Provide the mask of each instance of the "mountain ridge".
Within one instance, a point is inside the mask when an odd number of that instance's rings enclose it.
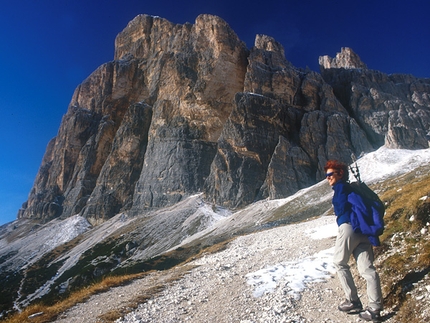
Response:
[[[326,56],[320,58],[321,74],[296,68],[286,59],[283,46],[270,36],[256,35],[254,48],[248,49],[224,20],[216,16],[199,15],[194,24],[178,25],[158,17],[139,15],[128,24],[115,40],[115,59],[97,68],[75,91],[67,112],[61,123],[58,135],[49,144],[28,199],[19,212],[18,217],[44,220],[81,214],[93,225],[100,224],[120,212],[129,211],[137,213],[174,204],[191,195],[202,192],[208,202],[228,208],[241,208],[258,199],[285,197],[323,178],[323,166],[328,159],[340,159],[350,163],[357,156],[385,145],[394,148],[422,149],[428,147],[430,116],[430,80],[406,75],[389,75],[369,69],[351,49],[345,48],[332,59]]]

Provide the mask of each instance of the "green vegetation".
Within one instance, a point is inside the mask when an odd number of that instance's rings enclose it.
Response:
[[[23,278],[22,271],[17,272],[9,271],[1,272],[0,279],[1,292],[0,295],[0,312],[10,310],[13,306],[13,300],[17,298],[20,283]]]

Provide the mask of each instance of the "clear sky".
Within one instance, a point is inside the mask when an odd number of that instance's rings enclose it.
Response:
[[[426,0],[368,0],[352,1],[330,0],[277,0],[256,1],[214,0],[208,1],[164,0],[0,0],[0,225],[14,220],[22,203],[26,201],[42,159],[47,143],[56,135],[75,88],[100,65],[113,59],[115,37],[137,14],[147,14],[159,16],[180,24],[187,22],[193,23],[199,14],[206,13],[217,15],[224,19],[251,49],[256,34],[265,34],[273,37],[284,46],[287,59],[296,66],[319,71],[318,57],[324,55],[334,56],[343,47],[351,47],[369,68],[388,73],[405,73],[420,77],[430,77],[430,2]]]

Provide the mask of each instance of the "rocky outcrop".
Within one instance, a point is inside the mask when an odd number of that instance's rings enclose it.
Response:
[[[130,209],[133,201],[133,197],[132,193],[141,172],[148,141],[148,133],[152,118],[152,108],[144,103],[136,103],[129,107],[117,132],[113,141],[111,151],[104,164],[97,179],[96,185],[83,209],[83,215],[94,224],[102,222],[107,218],[122,211]]]
[[[164,206],[178,201],[185,195],[201,191],[216,149],[216,142],[231,111],[235,93],[242,91],[248,51],[245,45],[222,19],[208,15],[200,15],[194,24],[177,25],[160,18],[140,14],[116,38],[115,60],[100,67],[77,88],[70,104],[69,109],[62,121],[59,132],[45,157],[28,200],[20,211],[19,217],[48,219],[82,213],[96,224],[112,216],[121,209],[128,208],[134,203],[136,209]],[[131,140],[128,153],[118,145]],[[134,134],[130,127],[136,127],[142,133]],[[140,151],[131,151],[136,146]],[[138,108],[136,104],[147,107]],[[120,181],[128,183],[121,186]]]
[[[203,15],[197,18],[195,25],[175,25],[164,20],[141,16],[136,18],[117,38],[117,48],[115,56],[119,58],[129,55],[139,59],[141,68],[146,72],[150,96],[153,100],[153,117],[148,136],[148,145],[142,170],[134,192],[133,208],[138,211],[149,208],[171,205],[180,201],[184,196],[201,191],[216,150],[216,142],[227,119],[233,108],[233,100],[235,93],[242,91],[248,50],[226,23],[218,17]]]
[[[335,69],[339,68],[348,69],[367,69],[367,65],[363,63],[358,55],[351,49],[347,47],[342,47],[340,53],[337,53],[336,57],[334,58],[329,57],[328,55],[322,56],[319,59],[319,65],[324,69]]]
[[[323,167],[327,159],[335,158],[347,162],[382,145],[398,148],[428,148],[430,116],[430,81],[407,75],[388,75],[369,69],[351,49],[345,47],[333,60],[327,56],[320,58],[321,73],[296,68],[286,59],[282,45],[269,36],[257,35],[253,49],[247,48],[225,21],[215,16],[201,14],[193,24],[174,24],[162,18],[141,15],[134,18],[116,38],[114,60],[99,67],[76,89],[56,137],[49,144],[27,202],[19,212],[19,217],[47,220],[79,214],[84,216],[95,226],[120,212],[141,213],[151,209],[175,204],[190,195],[203,192],[207,202],[236,209],[259,199],[285,197],[324,178]]]
[[[334,95],[332,90],[317,73],[300,71],[285,60],[283,46],[270,37],[258,35],[254,47],[250,52],[248,68],[245,78],[244,92],[236,95],[234,108],[225,126],[218,142],[218,150],[211,168],[211,173],[206,181],[205,190],[207,198],[215,203],[232,208],[240,207],[262,198],[281,198],[292,194],[300,189],[311,185],[323,178],[322,172],[325,162],[329,159],[338,159],[350,162],[353,155],[357,155],[373,149],[365,135]]]
[[[44,158],[35,183],[30,193],[26,209],[20,211],[20,216],[48,220],[61,215],[68,216],[81,212],[94,189],[102,168],[110,152],[115,135],[130,104],[141,100],[140,91],[136,91],[137,84],[141,82],[143,74],[137,67],[137,61],[114,61],[101,66],[76,89],[67,112],[62,121],[57,135],[50,145],[49,152]]]
[[[420,149],[429,147],[430,131],[430,79],[419,79],[412,76],[399,74],[389,75],[374,70],[370,70],[357,58],[358,56],[349,49],[343,48],[341,54],[337,55],[334,60],[327,57],[320,58],[320,66],[324,80],[331,85],[336,96],[349,113],[364,131],[375,147],[383,145],[392,148]]]

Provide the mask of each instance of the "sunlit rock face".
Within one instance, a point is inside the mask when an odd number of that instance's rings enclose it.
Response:
[[[328,159],[340,159],[349,162],[352,155],[359,155],[364,152],[372,150],[372,146],[363,131],[336,98],[331,88],[317,72],[299,70],[286,60],[282,45],[269,36],[257,35],[254,46],[249,55],[247,71],[245,78],[244,92],[236,95],[234,108],[224,127],[218,142],[217,152],[205,188],[207,198],[215,203],[232,208],[240,207],[262,198],[281,198],[292,194],[298,190],[311,185],[323,178],[322,169]]]
[[[429,147],[430,131],[430,78],[422,79],[416,78],[411,75],[398,74],[388,75],[378,71],[369,69],[350,48],[342,48],[342,52],[337,54],[335,58],[321,57],[319,61],[324,80],[331,85],[336,96],[352,117],[354,117],[361,128],[365,131],[367,136],[375,147],[384,145],[390,148],[421,149]]]
[[[174,204],[193,194],[203,192],[206,201],[230,208],[239,208],[259,199],[285,197],[322,179],[324,163],[329,159],[339,159],[348,163],[355,157],[384,145],[389,147],[418,149],[428,147],[430,115],[430,81],[407,75],[389,75],[369,69],[351,49],[345,48],[333,59],[327,56],[320,57],[321,73],[296,68],[286,59],[283,46],[270,36],[257,34],[253,48],[248,49],[226,22],[217,16],[199,15],[193,24],[175,24],[158,17],[138,15],[116,37],[114,60],[102,65],[76,88],[57,135],[49,144],[28,199],[17,217],[47,220],[80,214],[95,226],[121,212],[139,213]]]

